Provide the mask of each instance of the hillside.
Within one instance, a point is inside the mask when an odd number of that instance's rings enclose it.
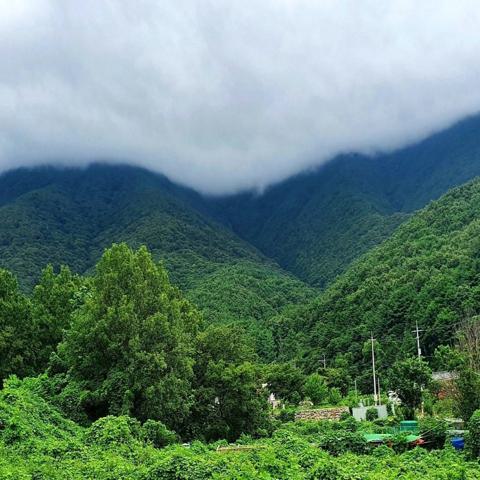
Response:
[[[254,329],[259,350],[269,356],[273,347],[272,329],[277,328],[274,317],[291,304],[306,304],[316,293],[304,283],[324,289],[357,258],[385,240],[416,210],[451,188],[480,174],[480,117],[472,117],[417,144],[389,155],[380,155],[370,158],[357,155],[346,155],[334,160],[315,172],[307,172],[270,188],[262,195],[244,194],[221,198],[206,198],[163,177],[138,168],[122,166],[94,165],[86,169],[57,169],[48,167],[10,171],[0,176],[0,266],[14,271],[24,289],[31,288],[46,263],[70,265],[77,273],[89,272],[103,250],[114,242],[125,241],[135,247],[144,244],[166,265],[172,280],[204,311],[209,321],[240,322]]]
[[[245,194],[218,200],[213,205],[219,218],[239,235],[257,247],[266,255],[277,261],[280,265],[308,283],[323,288],[347,268],[353,260],[387,238],[413,212],[445,193],[448,189],[462,184],[480,174],[480,116],[466,120],[417,144],[390,154],[368,157],[357,155],[343,155],[314,172],[307,172],[268,189],[263,195]]]
[[[234,258],[267,264],[265,256],[308,284],[323,288],[347,268],[352,261],[387,238],[413,212],[452,188],[480,175],[480,115],[466,120],[417,144],[391,154],[373,156],[345,155],[330,162],[316,171],[306,172],[267,189],[262,195],[247,193],[221,198],[206,198],[189,189],[173,184],[164,177],[139,169],[116,166],[95,166],[84,170],[44,168],[32,170],[20,169],[0,176],[0,251],[3,265],[15,271],[24,285],[31,285],[40,267],[50,260],[55,263],[66,262],[80,272],[88,269],[112,239],[126,239],[135,244],[144,242],[165,259],[175,282],[189,288],[207,272],[213,273],[212,264],[222,265]],[[189,273],[201,270],[200,277]]]
[[[312,297],[313,291],[284,271],[254,248],[202,212],[202,198],[193,191],[174,185],[165,178],[137,168],[116,166],[95,165],[84,170],[44,168],[12,171],[0,177],[0,266],[15,272],[25,290],[31,288],[42,269],[49,263],[55,265],[66,264],[79,273],[88,272],[98,259],[104,249],[114,242],[125,241],[135,247],[145,243],[156,258],[164,262],[174,283],[187,293],[205,312],[208,320],[225,322],[242,320],[246,325],[252,326],[277,313],[292,302],[302,302]]]
[[[368,371],[369,356],[361,352],[372,331],[380,343],[386,368],[396,358],[416,353],[416,348],[413,330],[417,321],[422,331],[421,341],[424,355],[430,357],[437,345],[453,343],[456,328],[463,319],[480,314],[480,179],[476,179],[463,186],[454,189],[419,212],[398,228],[392,237],[357,261],[342,275],[310,306],[297,314],[295,328],[304,333],[306,347],[303,360],[307,367],[314,369],[323,353],[332,360],[337,354],[346,354],[359,376]]]

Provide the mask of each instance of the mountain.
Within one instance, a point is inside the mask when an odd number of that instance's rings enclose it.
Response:
[[[312,285],[323,288],[347,268],[353,260],[390,236],[392,232],[416,210],[442,195],[450,188],[462,184],[480,174],[480,115],[465,120],[419,143],[393,153],[369,157],[357,155],[343,155],[315,171],[304,173],[270,188],[263,194],[248,193],[214,200],[212,210],[220,220],[243,238],[298,277]]]
[[[333,359],[337,354],[347,355],[350,363],[356,367],[358,376],[368,372],[369,352],[365,355],[364,344],[372,333],[380,343],[382,356],[385,362],[416,353],[415,339],[412,331],[417,323],[421,330],[421,341],[424,356],[430,357],[437,345],[454,343],[456,326],[465,319],[480,314],[480,179],[476,179],[463,186],[455,188],[414,215],[396,230],[391,238],[359,259],[308,307],[296,312],[294,322],[290,319],[284,321],[294,329],[284,335],[293,339],[300,331],[304,342],[304,363],[312,369],[319,365],[321,355]]]
[[[191,190],[177,186],[163,177],[138,168],[123,166],[94,165],[86,169],[66,169],[44,168],[15,170],[0,176],[0,266],[15,272],[25,290],[32,287],[42,270],[49,262],[54,265],[67,264],[78,273],[88,272],[96,262],[104,249],[114,242],[124,241],[134,247],[146,244],[157,259],[162,259],[170,273],[172,282],[181,288],[204,312],[207,320],[221,322],[239,321],[255,331],[261,353],[268,354],[269,336],[264,321],[292,303],[304,302],[312,298],[314,291],[285,271],[205,213],[204,198]]]
[[[164,262],[170,273],[172,282],[182,289],[203,311],[209,321],[243,323],[255,334],[258,349],[267,358],[278,346],[273,333],[279,326],[277,317],[292,305],[307,304],[316,294],[316,288],[325,288],[363,254],[384,241],[417,210],[452,188],[480,174],[480,116],[468,119],[417,144],[390,154],[373,156],[345,155],[333,160],[314,172],[306,172],[268,189],[262,194],[245,193],[221,198],[209,198],[173,183],[164,177],[139,168],[117,165],[94,165],[85,169],[45,167],[10,171],[0,176],[0,266],[12,270],[19,278],[23,289],[31,288],[45,264],[66,264],[79,273],[89,272],[104,249],[114,242],[125,241],[135,247],[145,243],[156,257]]]

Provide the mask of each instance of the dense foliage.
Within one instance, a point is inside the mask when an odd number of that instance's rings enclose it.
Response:
[[[376,160],[348,156],[334,160],[314,173],[309,172],[270,188],[261,196],[250,194],[224,198],[217,206],[219,218],[231,225],[235,232],[275,260],[283,267],[311,285],[323,288],[345,269],[353,260],[388,237],[399,224],[407,218],[407,214],[400,212],[387,199],[384,190],[388,169],[386,159]]]
[[[466,446],[468,454],[473,458],[480,458],[480,410],[476,410],[472,415],[469,420],[467,425],[468,429],[467,441]]]
[[[430,452],[418,449],[399,454],[386,446],[373,450],[369,449],[360,431],[352,431],[349,421],[337,423],[325,422],[285,424],[276,430],[271,438],[256,440],[245,438],[232,449],[223,442],[207,445],[196,441],[186,448],[175,443],[176,437],[161,424],[143,423],[125,416],[103,418],[86,427],[81,427],[66,419],[36,393],[38,381],[33,379],[21,381],[11,378],[0,393],[0,478],[20,480],[94,479],[99,480],[131,479],[136,480],[205,480],[209,479],[236,480],[278,479],[299,480],[330,479],[354,480],[359,478],[369,480],[412,480],[419,477],[449,480],[474,479],[480,476],[479,462],[469,462],[462,456],[449,449]]]
[[[38,349],[31,345],[36,339],[38,329],[34,318],[30,301],[21,294],[15,277],[10,273],[4,270],[0,270],[0,382],[10,374],[15,373],[23,375],[34,373],[38,358]]]
[[[96,268],[88,298],[76,314],[63,342],[59,345],[54,367],[57,372],[63,369],[70,378],[81,385],[87,402],[86,408],[96,417],[108,414],[118,415],[125,414],[145,420],[150,418],[161,420],[176,430],[189,413],[195,348],[194,341],[200,320],[197,312],[168,281],[167,273],[162,267],[155,264],[146,249],[142,248],[136,252],[131,251],[126,244],[119,244],[106,251]]]
[[[476,180],[454,190],[418,213],[398,229],[392,237],[358,261],[314,302],[308,307],[284,318],[283,336],[290,339],[284,343],[303,342],[304,350],[298,353],[307,369],[319,369],[323,354],[331,359],[341,353],[351,365],[351,372],[364,387],[370,382],[370,352],[362,347],[372,332],[378,340],[378,366],[383,382],[387,380],[386,368],[391,366],[395,359],[403,359],[416,353],[414,329],[419,325],[424,356],[431,357],[438,345],[454,344],[457,325],[465,318],[477,314],[480,308],[480,223],[478,215],[480,208],[480,181]]]
[[[2,380],[10,374],[22,376],[48,372],[40,377],[38,392],[71,419],[84,425],[108,415],[127,415],[142,421],[159,422],[187,438],[236,439],[243,433],[259,434],[268,432],[270,428],[266,398],[267,392],[262,386],[265,371],[258,363],[254,340],[239,326],[217,325],[205,326],[200,312],[170,283],[164,266],[155,262],[145,246],[134,252],[124,243],[114,245],[104,253],[91,278],[82,279],[63,267],[57,275],[48,266],[30,297],[21,293],[13,275],[1,270],[0,280],[2,333],[3,337]]]
[[[305,302],[313,298],[314,291],[275,264],[208,215],[204,199],[194,192],[174,185],[163,177],[132,167],[94,165],[84,170],[43,168],[13,171],[0,176],[0,266],[15,272],[24,291],[32,288],[39,279],[41,270],[49,263],[57,268],[62,264],[68,265],[75,273],[91,273],[103,250],[115,242],[126,242],[135,249],[145,244],[155,257],[162,260],[170,273],[172,282],[178,287],[199,307],[208,322],[227,323],[240,320],[243,326],[250,330],[261,354],[267,358],[272,358],[272,332],[265,324],[269,318],[283,311],[289,304]]]
[[[269,188],[262,196],[255,193],[228,197],[215,204],[219,217],[240,235],[288,270],[311,285],[325,287],[348,267],[352,261],[388,237],[400,223],[406,220],[410,214],[455,186],[460,185],[480,174],[480,117],[477,116],[429,138],[420,143],[393,153],[368,157],[357,155],[345,155],[330,162],[315,172],[310,171]]]

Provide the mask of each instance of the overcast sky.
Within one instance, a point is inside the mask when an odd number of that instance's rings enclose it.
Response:
[[[49,162],[80,166],[93,160],[125,161],[153,169],[177,181],[207,193],[227,193],[248,188],[261,188],[307,168],[319,165],[338,153],[355,151],[369,153],[401,147],[480,109],[480,11],[478,0],[215,0],[0,0],[0,170]]]

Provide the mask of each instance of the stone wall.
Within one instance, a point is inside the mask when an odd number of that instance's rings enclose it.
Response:
[[[314,420],[318,421],[323,420],[339,420],[343,413],[349,413],[349,407],[336,407],[332,408],[325,408],[306,410],[300,411],[295,414],[295,421],[304,420]]]

